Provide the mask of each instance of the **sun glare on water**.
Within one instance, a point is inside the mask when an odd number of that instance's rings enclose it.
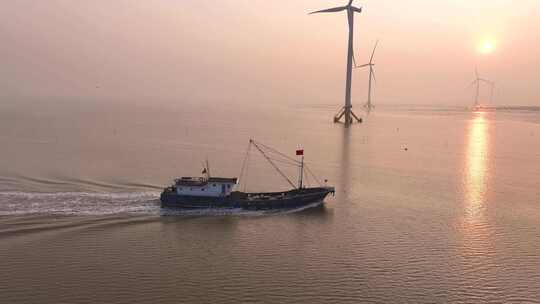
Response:
[[[478,46],[478,51],[483,54],[489,54],[494,52],[496,48],[496,44],[494,40],[483,40]]]

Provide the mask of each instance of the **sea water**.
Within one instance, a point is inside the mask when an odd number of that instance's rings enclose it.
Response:
[[[333,105],[299,106],[274,105],[221,107],[205,104],[72,105],[68,102],[54,106],[37,103],[1,108],[0,123],[0,303],[332,303],[524,303],[539,303],[540,291],[540,112],[535,109],[475,112],[462,108],[403,106],[380,106],[364,117],[364,123],[347,127],[332,123]],[[179,211],[159,208],[159,191],[177,177],[201,175],[202,163],[208,158],[213,176],[238,177],[251,138],[293,156],[296,149],[304,148],[306,163],[317,176],[336,188],[336,197],[329,196],[324,203],[286,212],[250,212],[235,210]],[[287,190],[288,185],[256,151],[251,150],[247,173],[238,188],[249,191]],[[282,170],[296,181],[298,168],[286,166]]]

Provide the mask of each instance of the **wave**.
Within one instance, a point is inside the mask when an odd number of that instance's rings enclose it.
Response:
[[[0,186],[0,191],[16,191],[20,190],[24,191],[45,192],[73,192],[78,191],[82,192],[86,191],[91,192],[114,192],[145,191],[150,191],[161,190],[163,187],[153,184],[136,181],[117,180],[105,181],[79,178],[67,177],[48,177],[30,176],[17,174],[10,176],[0,176],[0,182],[3,182]]]

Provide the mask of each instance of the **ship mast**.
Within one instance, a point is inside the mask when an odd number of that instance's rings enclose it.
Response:
[[[297,156],[300,152],[302,156],[303,157],[301,157],[299,177],[299,185],[298,189],[302,189],[303,187],[303,179],[304,163],[304,159],[303,150],[298,150],[297,152]]]

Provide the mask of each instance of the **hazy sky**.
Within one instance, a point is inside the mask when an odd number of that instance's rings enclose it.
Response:
[[[0,2],[0,104],[19,99],[53,100],[57,98],[131,100],[171,100],[175,102],[241,102],[323,104],[335,102],[337,106],[343,104],[347,35],[346,13],[307,15],[309,11],[343,5],[347,1],[300,0],[290,1],[234,0],[205,1],[195,0],[100,0],[84,1],[62,0],[18,0]],[[475,65],[483,76],[497,82],[496,103],[540,105],[540,1],[536,0],[391,0],[354,1],[356,6],[363,6],[365,12],[356,16],[355,47],[358,63],[365,63],[376,40],[381,39],[375,60],[377,81],[374,102],[382,104],[408,103],[431,104],[471,104],[474,91],[466,86],[473,80]],[[364,103],[368,75],[366,70],[355,70],[353,77],[353,104]],[[492,53],[482,54],[478,48],[486,41],[493,45]],[[487,89],[482,94],[487,97]]]

